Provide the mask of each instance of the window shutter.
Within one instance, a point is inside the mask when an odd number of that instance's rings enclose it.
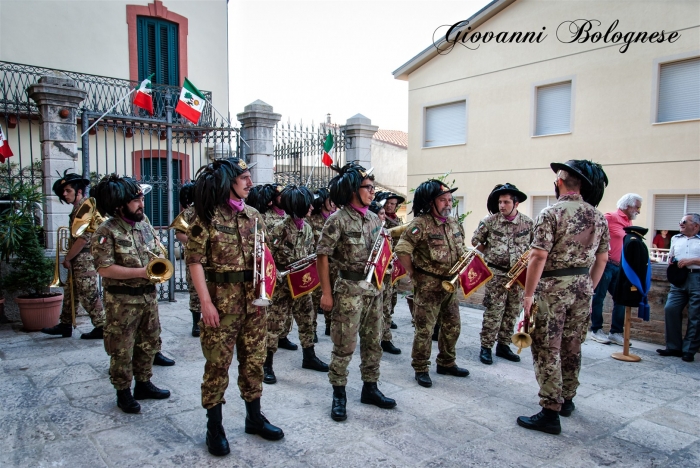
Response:
[[[173,23],[148,17],[138,17],[137,24],[137,36],[139,72],[139,82],[155,72],[154,83],[176,86],[179,85],[178,46],[178,25]]]
[[[686,195],[656,195],[654,203],[654,230],[665,230],[678,231],[678,222],[682,219],[685,209]]]
[[[693,59],[663,64],[660,67],[657,122],[665,122],[700,118],[700,58]]]
[[[424,147],[430,147],[461,144],[466,143],[466,100],[453,103],[426,108],[425,121],[425,138]]]
[[[688,213],[695,213],[700,214],[700,195],[687,195],[687,202],[685,212]]]
[[[570,132],[571,102],[571,81],[568,82],[538,87],[536,95],[536,122],[535,135],[549,135]]]
[[[554,197],[546,196],[532,196],[533,203],[532,201],[533,206],[532,217],[534,220],[538,216],[543,209],[551,205],[554,201]]]

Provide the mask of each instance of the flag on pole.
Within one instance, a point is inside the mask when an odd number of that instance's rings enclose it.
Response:
[[[175,109],[175,111],[196,125],[198,122],[205,104],[206,103],[206,99],[201,91],[196,88],[186,77],[185,79],[178,103]]]
[[[391,244],[383,234],[379,234],[383,236],[383,242],[380,249],[381,253],[375,265],[375,277],[377,286],[381,291],[383,284],[383,280],[386,273],[390,264],[392,256]]]
[[[152,91],[152,87],[151,78],[153,75],[152,73],[148,78],[144,79],[137,90],[133,100],[133,104],[138,107],[144,109],[152,115],[154,114],[153,100],[151,95]]]
[[[468,265],[464,272],[459,277],[460,282],[465,298],[469,297],[473,293],[479,288],[485,284],[493,277],[493,273],[488,267],[480,255],[476,255]]]
[[[269,298],[272,298],[276,284],[277,272],[273,255],[266,245],[264,248],[265,266],[264,278],[262,284],[264,286],[266,293]]]
[[[0,163],[4,163],[6,159],[14,155],[5,136],[3,132],[2,127],[0,127]]]
[[[290,292],[293,299],[296,299],[312,292],[320,286],[320,282],[317,270],[316,262],[309,263],[309,265],[302,269],[291,273],[287,275],[287,280]]]
[[[395,258],[393,262],[393,267],[391,275],[391,282],[392,286],[399,280],[407,275],[407,272],[401,263],[398,258]]]
[[[330,167],[333,163],[332,155],[334,148],[334,140],[331,132],[329,132],[327,136],[323,146],[323,151],[322,162],[325,166]]]

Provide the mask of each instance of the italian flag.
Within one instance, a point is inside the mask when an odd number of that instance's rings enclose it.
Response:
[[[0,127],[0,163],[4,163],[6,158],[13,156],[13,153],[3,132],[2,127]]]
[[[150,76],[142,81],[139,87],[136,92],[133,102],[134,105],[147,111],[152,115],[154,114],[153,100],[151,94],[152,90],[152,86],[151,79],[153,75],[152,73]]]
[[[206,100],[202,92],[195,87],[186,77],[184,83],[177,106],[176,106],[175,111],[196,125],[198,122],[205,104]]]
[[[334,140],[331,132],[329,132],[324,143],[323,147],[323,151],[322,162],[325,166],[330,167],[333,162],[332,156],[334,147]]]

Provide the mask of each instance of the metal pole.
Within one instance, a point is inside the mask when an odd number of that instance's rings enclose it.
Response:
[[[82,159],[82,175],[86,178],[90,179],[90,167],[89,144],[89,133],[87,132],[88,126],[88,111],[84,108],[81,115],[81,129],[83,133],[81,145]],[[89,186],[84,189],[85,194],[82,195],[86,198],[89,197],[89,191],[90,187]]]
[[[171,104],[171,94],[169,90],[165,94],[166,110],[166,137],[167,191],[167,220],[168,226],[172,224],[174,217],[174,201],[173,176],[174,178],[172,163],[173,159],[172,150],[172,116],[173,108]],[[173,229],[168,229],[168,256],[172,263],[175,261],[174,248],[175,241]],[[168,302],[175,302],[175,274],[168,280]]]

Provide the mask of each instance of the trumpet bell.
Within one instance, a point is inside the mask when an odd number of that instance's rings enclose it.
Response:
[[[261,307],[266,307],[271,306],[272,302],[267,296],[263,295],[261,295],[261,296],[253,300],[252,303],[254,306]]]
[[[456,283],[459,277],[458,276],[454,279],[449,281],[446,280],[441,283],[444,290],[450,293],[454,293],[455,292],[457,288]]]
[[[532,337],[527,333],[521,332],[513,334],[511,340],[514,345],[518,347],[517,354],[520,354],[523,348],[531,347],[532,341]]]
[[[78,210],[71,226],[71,234],[75,239],[87,231],[88,232],[94,232],[100,224],[105,221],[104,217],[100,215],[96,208],[96,200],[92,197],[91,197],[84,201]]]
[[[185,233],[186,234],[189,227],[189,222],[188,224],[184,217],[184,211],[176,217],[168,228],[170,229],[174,229],[179,232]]]
[[[169,260],[160,258],[155,258],[151,260],[147,266],[147,275],[149,276],[149,280],[153,283],[162,283],[168,281],[172,276],[174,272],[174,268],[172,264]]]

